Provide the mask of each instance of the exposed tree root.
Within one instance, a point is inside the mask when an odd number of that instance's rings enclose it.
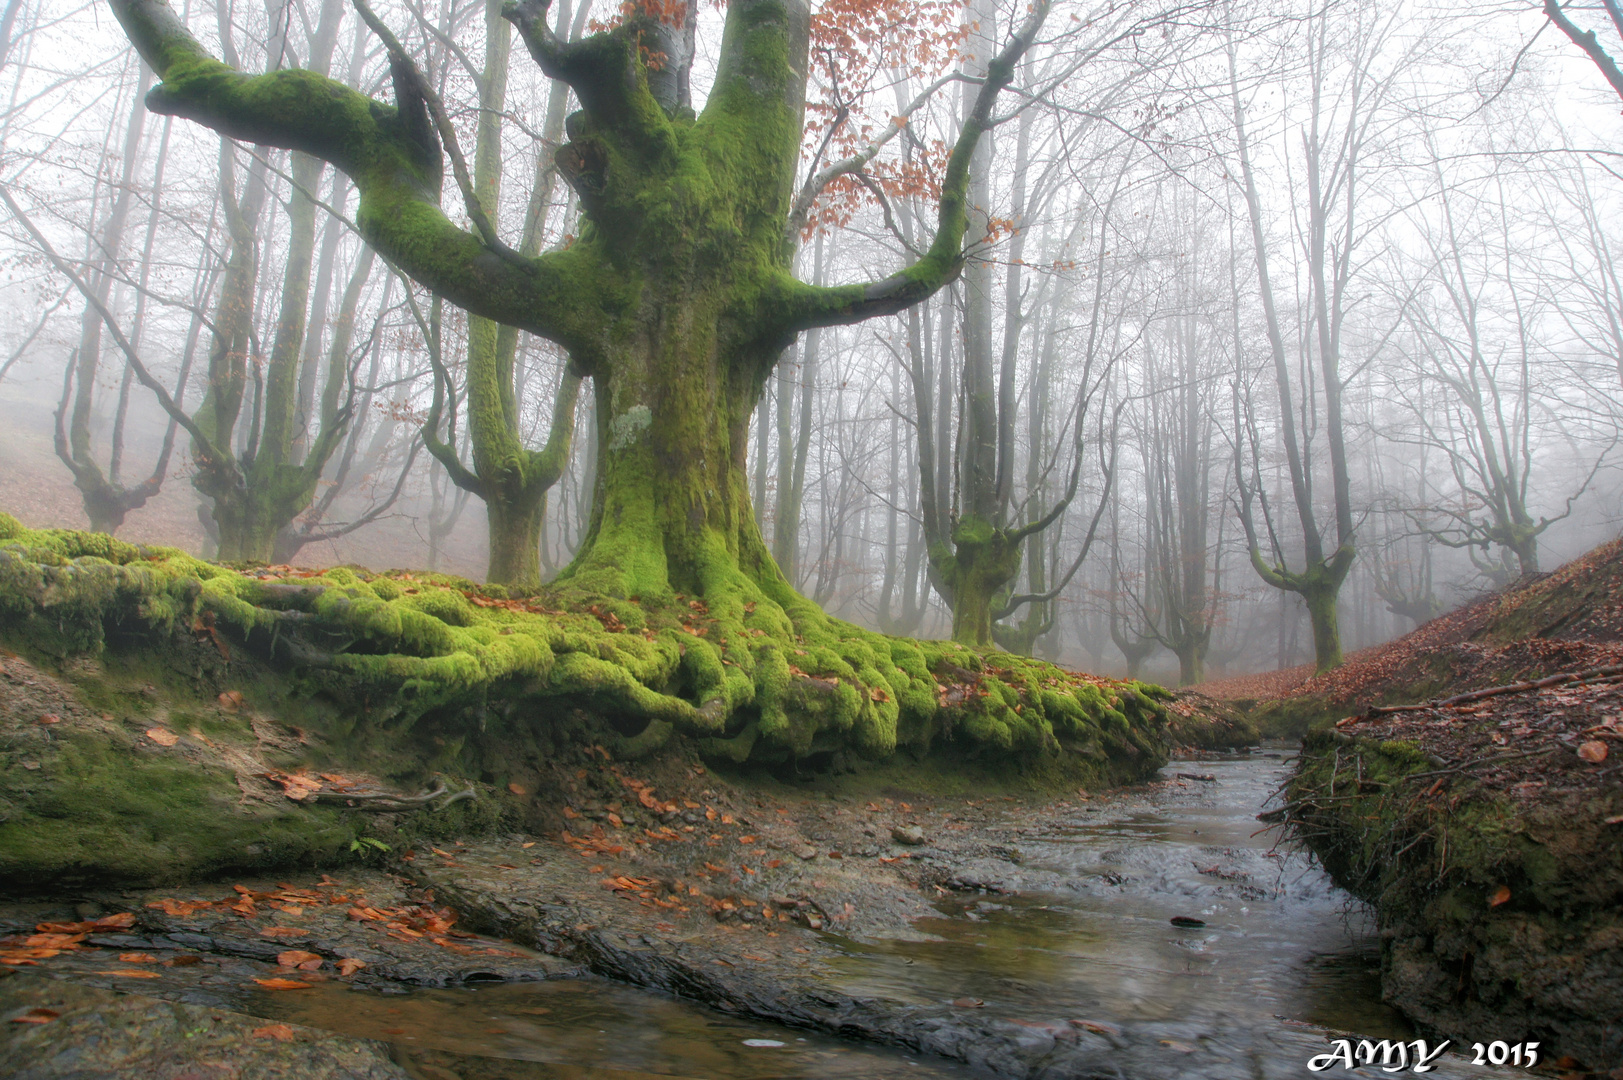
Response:
[[[96,653],[108,633],[208,636],[224,655],[238,647],[286,672],[311,694],[322,694],[403,729],[429,713],[481,725],[491,709],[518,719],[529,709],[577,705],[609,719],[624,736],[613,749],[623,758],[651,753],[677,732],[696,738],[702,753],[723,761],[783,762],[838,749],[876,760],[907,746],[922,754],[938,739],[974,745],[984,756],[1093,762],[1126,757],[1152,768],[1166,757],[1165,690],[1064,671],[1040,660],[950,643],[888,637],[831,618],[776,580],[757,582],[736,573],[713,584],[704,599],[638,600],[585,592],[577,581],[550,592],[522,596],[443,575],[336,568],[319,572],[283,567],[227,568],[169,549],[140,547],[95,534],[27,529],[0,513],[0,612],[42,650],[64,656]]]

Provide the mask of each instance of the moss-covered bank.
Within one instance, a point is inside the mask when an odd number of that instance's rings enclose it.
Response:
[[[1485,772],[1474,751],[1467,762],[1444,759],[1422,740],[1349,730],[1321,729],[1307,736],[1300,768],[1287,789],[1287,806],[1272,815],[1313,849],[1337,882],[1374,907],[1381,931],[1384,996],[1423,1027],[1461,1043],[1538,1040],[1547,1060],[1566,1055],[1596,1069],[1623,1065],[1623,902],[1623,787],[1589,782],[1576,756],[1567,782],[1552,755],[1504,753],[1504,764]]]
[[[789,770],[885,762],[954,761],[1036,783],[1112,783],[1146,776],[1166,760],[1166,691],[1066,672],[1040,661],[948,643],[892,638],[807,612],[786,626],[781,607],[719,611],[681,596],[661,605],[568,592],[519,594],[432,574],[221,566],[170,549],[139,547],[96,534],[28,529],[0,514],[0,640],[48,666],[95,660],[105,670],[77,680],[79,720],[52,726],[17,717],[4,763],[7,806],[0,828],[0,873],[19,875],[153,880],[240,866],[343,858],[369,818],[342,808],[263,806],[243,786],[266,767],[231,768],[232,754],[272,769],[364,770],[407,791],[437,783],[477,783],[485,794],[449,811],[467,827],[530,811],[515,805],[536,787],[517,773],[593,744],[621,759],[692,748],[715,764]],[[178,746],[161,747],[140,736],[152,710],[137,700],[94,700],[159,685],[166,705],[206,715],[175,722]],[[250,715],[299,726],[294,745],[274,746]],[[215,703],[216,694],[243,693],[242,716]]]

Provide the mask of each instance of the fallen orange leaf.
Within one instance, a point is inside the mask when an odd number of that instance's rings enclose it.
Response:
[[[154,742],[166,747],[174,746],[180,737],[173,732],[161,727],[152,727],[145,732],[146,736]]]
[[[1586,741],[1578,747],[1577,753],[1582,760],[1595,764],[1600,763],[1607,759],[1608,749],[1605,743],[1597,740]]]
[[[527,790],[521,785],[517,783],[509,783],[506,788],[513,794],[521,797],[528,794]]]
[[[162,977],[157,973],[148,971],[131,969],[133,970],[109,970],[97,972],[97,974],[126,977],[152,979]]]
[[[149,954],[145,953],[134,952],[134,953],[121,953],[118,958],[120,962],[127,963],[160,963],[159,959]]]
[[[312,984],[304,982],[282,978],[256,979],[254,982],[270,990],[290,990],[311,988]]]
[[[366,966],[365,962],[358,959],[345,957],[338,960],[337,967],[340,975],[347,977]]]
[[[304,950],[292,949],[279,953],[276,958],[278,965],[286,967],[296,967],[312,960],[319,961],[323,958],[318,954]]]
[[[41,1007],[34,1007],[23,1015],[11,1018],[11,1022],[16,1023],[41,1024],[50,1022],[60,1017],[60,1012],[49,1008]]]
[[[1489,907],[1495,907],[1502,905],[1511,899],[1511,891],[1508,886],[1501,885],[1493,892],[1489,898]]]

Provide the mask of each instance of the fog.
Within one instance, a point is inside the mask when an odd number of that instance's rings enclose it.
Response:
[[[1089,670],[1167,681],[1239,675],[1314,661],[1315,637],[1298,578],[1347,549],[1336,617],[1345,651],[1380,644],[1432,616],[1616,537],[1623,506],[1623,290],[1619,99],[1599,69],[1530,3],[1471,11],[1348,0],[1331,4],[1059,6],[1004,97],[971,179],[970,260],[957,282],[901,315],[806,333],[783,354],[750,427],[747,468],[762,533],[794,585],[834,614],[891,633],[950,636],[953,610],[931,583],[931,556],[976,503],[975,468],[998,474],[985,512],[1013,526],[1054,519],[1022,541],[1020,569],[1004,590],[999,642]],[[289,362],[290,462],[320,476],[275,549],[295,564],[431,568],[483,580],[487,563],[486,509],[424,445],[424,432],[468,463],[468,317],[365,253],[349,181],[311,159],[227,141],[203,127],[138,107],[151,81],[103,4],[11,0],[0,36],[0,184],[14,203],[0,228],[7,274],[0,295],[0,508],[31,527],[113,527],[118,538],[216,556],[220,543],[194,445],[135,373],[131,355],[194,417],[237,394],[235,424],[215,428],[246,462],[263,450],[279,355]],[[968,7],[928,3],[818,8],[804,175],[884,137],[870,162],[813,192],[794,265],[803,281],[841,284],[896,270],[929,240],[941,167],[967,106],[965,84],[940,79],[983,63],[1012,14],[980,0]],[[552,163],[568,99],[515,47],[502,99],[491,85],[485,3],[375,6],[436,86],[470,161],[478,144],[503,168],[490,219],[512,245],[568,246],[583,230],[579,198]],[[221,9],[191,0],[184,16],[199,39],[245,71],[311,65],[392,104],[385,53],[347,4],[269,0]],[[535,451],[567,420],[574,446],[547,499],[539,562],[548,577],[567,564],[588,530],[602,430],[589,384],[565,418],[553,415],[567,360],[556,346],[520,333],[514,350],[512,435]],[[721,11],[697,4],[692,86],[701,109],[720,40]],[[558,6],[558,35],[586,33],[615,13]],[[1570,13],[1615,53],[1623,41],[1598,9]],[[172,447],[154,494],[135,500],[169,440]],[[95,499],[127,502],[113,523],[90,518]],[[448,169],[442,205],[460,206]]]

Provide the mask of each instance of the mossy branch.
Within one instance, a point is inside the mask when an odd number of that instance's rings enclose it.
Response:
[[[894,314],[924,300],[957,278],[963,267],[963,239],[968,227],[967,202],[970,164],[982,134],[987,130],[996,98],[1012,82],[1017,64],[1034,42],[1050,10],[1052,0],[1038,0],[1009,41],[992,60],[950,156],[942,182],[936,234],[925,255],[910,266],[877,282],[821,289],[792,279],[784,283],[787,294],[783,299],[792,329],[854,324],[877,316]]]
[[[439,207],[435,165],[407,116],[343,84],[308,71],[290,68],[250,77],[211,57],[164,0],[109,0],[130,41],[164,81],[150,92],[147,105],[158,114],[183,116],[233,138],[304,152],[335,165],[355,182],[361,198],[356,221],[369,242],[423,285],[472,313],[528,330],[567,348],[594,342],[600,323],[601,274],[590,255],[574,249],[527,259],[503,258],[479,236],[454,226]]]
[[[452,162],[454,175],[463,198],[465,209],[487,247],[516,266],[527,269],[529,261],[502,242],[475,192],[471,175],[443,103],[432,85],[424,78],[412,59],[389,29],[364,0],[352,0],[353,5],[364,22],[384,44],[390,56],[390,65],[402,114],[406,113],[408,100],[414,111],[419,108],[425,109],[438,134],[440,145]]]
[[[506,4],[501,15],[515,26],[530,53],[545,74],[570,85],[598,131],[615,134],[629,151],[646,153],[667,146],[671,137],[671,123],[648,87],[646,67],[639,53],[636,23],[630,23],[568,43],[559,38],[547,21],[551,0],[526,0]]]

